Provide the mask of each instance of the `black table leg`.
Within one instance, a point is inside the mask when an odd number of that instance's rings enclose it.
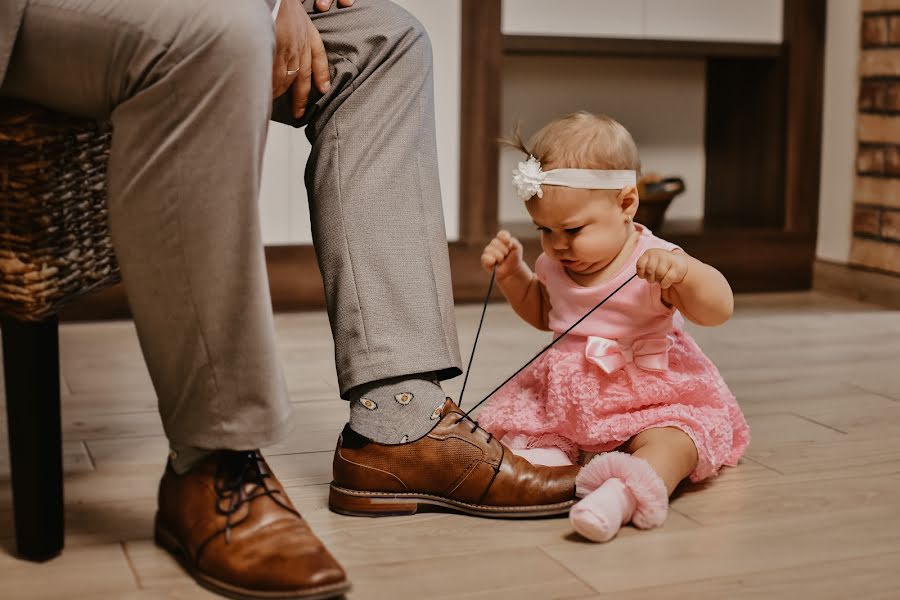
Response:
[[[58,340],[58,318],[54,316],[40,322],[24,322],[3,318],[2,335],[13,503],[18,556],[27,560],[44,561],[59,555],[64,543],[64,517]]]

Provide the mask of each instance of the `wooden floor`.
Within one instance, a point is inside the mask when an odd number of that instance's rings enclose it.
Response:
[[[588,545],[572,535],[565,519],[507,523],[436,513],[389,519],[357,519],[330,514],[326,507],[332,448],[348,409],[337,397],[329,329],[324,313],[278,315],[277,326],[294,406],[295,433],[267,452],[270,462],[309,521],[348,570],[355,587],[349,598],[581,599],[756,598],[900,598],[900,313],[812,293],[740,297],[735,318],[717,330],[691,329],[737,395],[752,427],[753,442],[743,463],[707,485],[686,488],[674,501],[665,527],[645,533],[628,527],[609,545]],[[61,332],[68,544],[61,557],[41,566],[14,559],[7,454],[0,452],[0,597],[7,599],[116,599],[141,600],[208,598],[150,538],[156,486],[167,451],[151,387],[131,323],[65,325]],[[490,306],[466,397],[468,407],[532,355],[548,338],[520,323],[505,305]],[[467,355],[481,307],[458,308],[462,347]],[[446,386],[456,398],[461,380]]]

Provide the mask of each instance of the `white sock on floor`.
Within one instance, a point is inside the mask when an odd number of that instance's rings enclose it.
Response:
[[[613,538],[622,526],[630,521],[637,505],[634,496],[624,483],[618,478],[607,479],[599,488],[589,494],[573,507],[570,513],[570,521],[574,529],[580,534],[591,541],[600,542],[606,542]]]

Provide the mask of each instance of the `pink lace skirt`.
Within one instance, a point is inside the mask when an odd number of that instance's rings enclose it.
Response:
[[[562,340],[494,395],[477,416],[481,425],[515,448],[558,446],[574,460],[580,452],[608,452],[647,428],[676,427],[691,437],[698,450],[699,464],[690,477],[693,482],[716,476],[722,465],[735,466],[750,442],[749,428],[733,396],[716,368],[687,333],[676,329],[671,335],[674,345],[669,351],[669,369],[664,371],[644,370],[629,362],[621,369],[608,374],[584,357],[585,338],[572,337]]]

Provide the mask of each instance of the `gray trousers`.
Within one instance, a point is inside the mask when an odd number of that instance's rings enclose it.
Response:
[[[271,105],[270,90],[274,35],[268,5],[258,0],[29,0],[0,95],[25,99],[71,114],[112,119],[114,131],[108,178],[111,233],[142,348],[158,397],[164,427],[172,444],[210,448],[253,448],[271,444],[285,434],[291,412],[275,340],[258,214],[260,173],[269,117],[306,129],[313,150],[306,169],[314,241],[325,287],[341,395],[354,386],[382,378],[428,372],[442,379],[459,374],[460,362],[453,311],[449,265],[437,172],[430,45],[422,26],[402,9],[384,0],[357,0],[355,7],[312,16],[328,51],[333,87],[325,97],[314,96],[302,121],[291,118],[285,97]]]

